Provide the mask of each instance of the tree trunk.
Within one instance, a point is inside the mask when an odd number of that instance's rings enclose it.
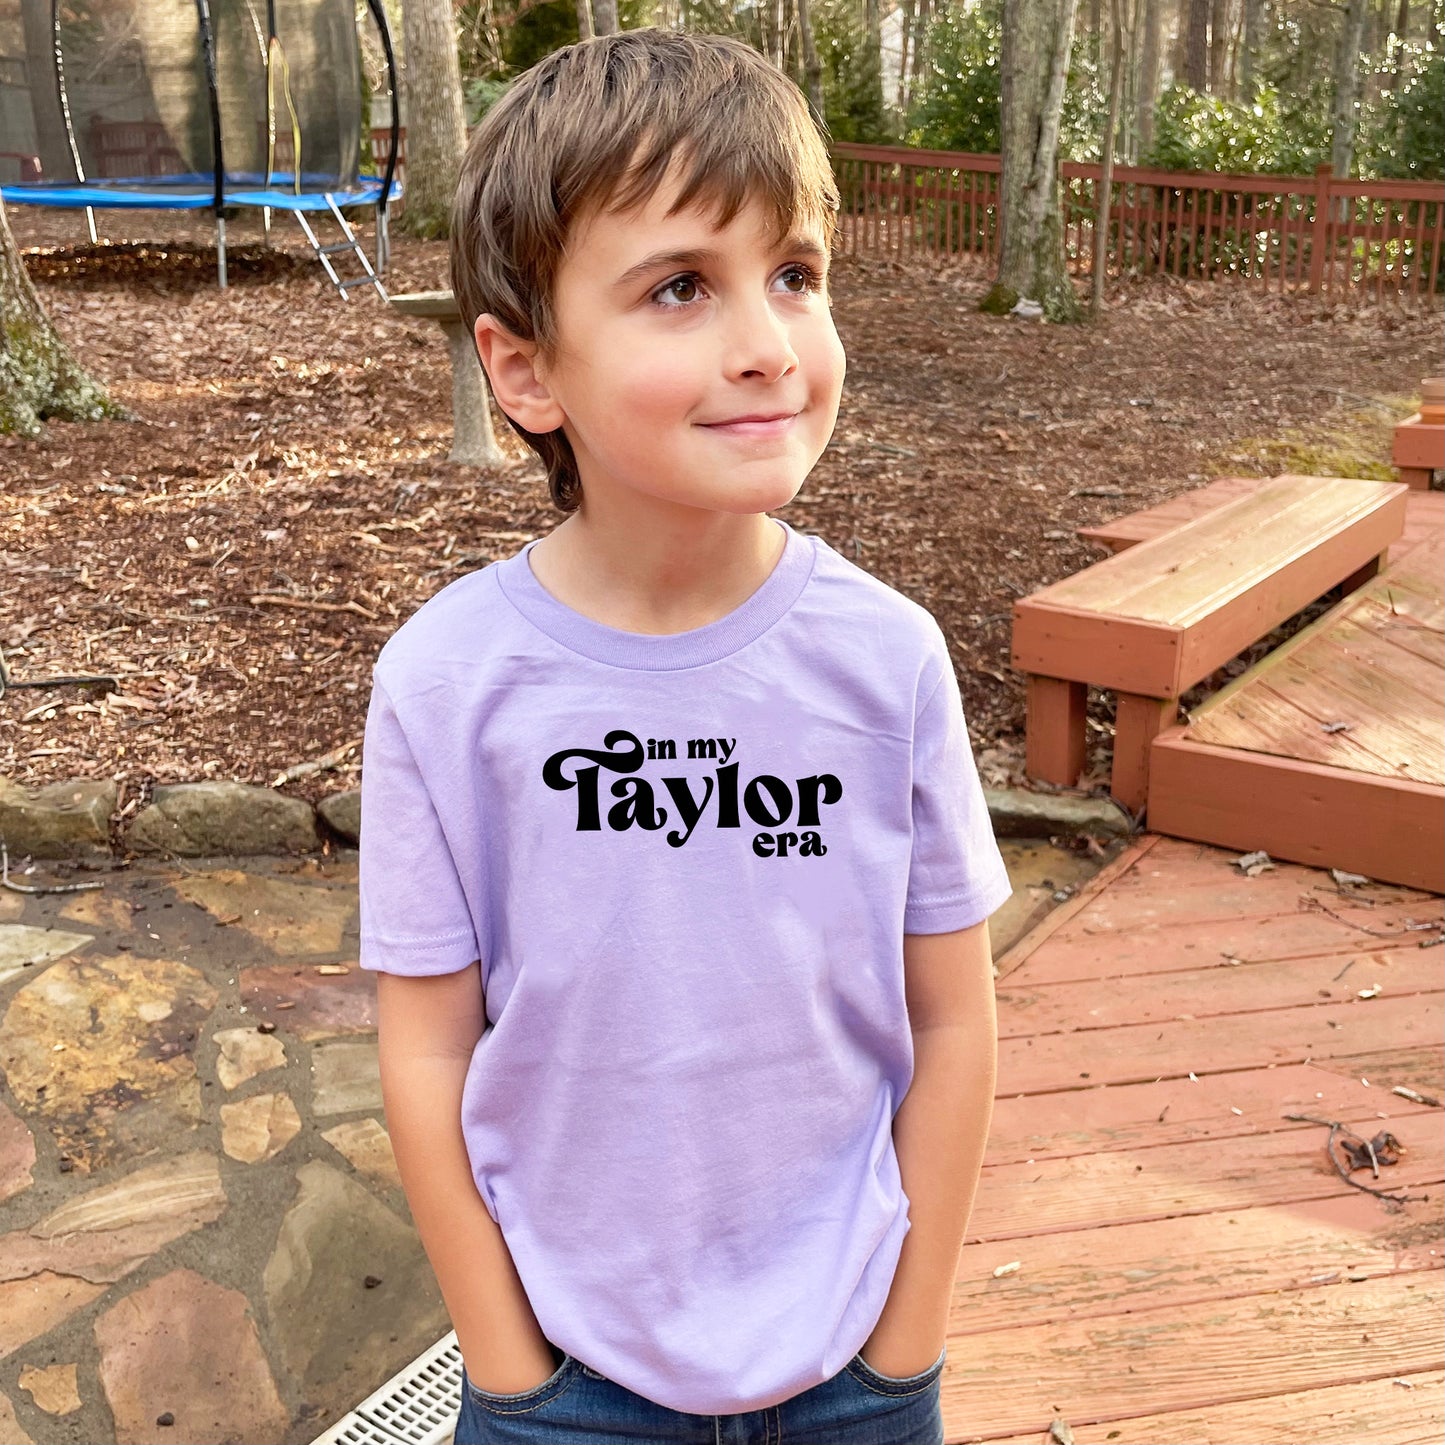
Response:
[[[874,100],[878,116],[884,115],[884,97],[880,0],[865,0],[865,18],[866,36],[869,54],[864,70],[870,86],[877,85]],[[873,68],[868,76],[867,64]]]
[[[911,49],[911,77],[909,89],[910,97],[917,95],[927,60],[929,33],[932,21],[932,0],[918,0],[914,25],[914,39]]]
[[[31,101],[36,131],[36,144],[44,178],[53,182],[68,179],[73,175],[73,163],[56,85],[55,59],[50,5],[21,4],[20,11],[24,32],[25,72],[29,78]]]
[[[467,138],[463,106],[456,33],[451,0],[403,0],[403,27],[405,58],[403,94],[407,144],[407,190],[398,223],[411,235],[434,238],[447,235],[451,203]]]
[[[1244,30],[1240,61],[1240,96],[1246,104],[1253,102],[1256,92],[1255,66],[1260,46],[1262,23],[1264,17],[1263,0],[1244,0]]]
[[[595,34],[600,35],[609,35],[618,33],[620,29],[617,4],[617,0],[592,0]]]
[[[4,206],[0,200],[0,434],[36,435],[46,417],[81,422],[125,415],[121,408],[108,401],[101,387],[84,374],[48,318],[25,269],[9,226]]]
[[[1138,84],[1138,122],[1139,156],[1146,157],[1152,149],[1160,70],[1162,31],[1161,0],[1143,0],[1144,8],[1142,51]]]
[[[1209,15],[1209,58],[1208,71],[1210,92],[1216,94],[1223,94],[1227,55],[1229,46],[1228,0],[1211,0]]]
[[[910,57],[910,44],[913,40],[914,10],[914,0],[902,0],[899,71],[897,93],[897,106],[900,111],[906,110],[909,95]]]
[[[590,0],[575,0],[575,6],[578,24],[579,38],[583,40],[592,38],[595,34],[592,11]]]
[[[989,312],[1007,312],[1024,296],[1040,302],[1049,320],[1077,320],[1079,305],[1067,273],[1061,212],[1058,156],[1059,130],[1077,0],[1005,0],[1000,73],[1001,226],[999,271],[996,282],[981,304]]]
[[[1349,0],[1342,18],[1335,56],[1333,83],[1331,164],[1335,177],[1345,177],[1349,175],[1353,159],[1356,130],[1356,113],[1359,84],[1359,56],[1366,14],[1366,0]]]
[[[1181,6],[1187,3],[1187,15],[1180,17],[1187,21],[1185,29],[1184,80],[1194,91],[1203,92],[1207,89],[1208,77],[1208,34],[1211,0],[1181,0]]]
[[[1091,284],[1091,311],[1095,319],[1101,314],[1103,307],[1111,208],[1115,145],[1122,85],[1124,45],[1124,20],[1120,0],[1110,0],[1113,26],[1107,114],[1101,146],[1101,178],[1096,199]]]
[[[822,68],[816,47],[809,10],[809,0],[795,0],[805,79],[805,90],[816,120],[822,124],[825,120],[824,99],[821,80]]]
[[[1398,91],[1400,87],[1406,37],[1409,20],[1409,0],[1399,0],[1394,29],[1393,52],[1391,71],[1391,91]]]

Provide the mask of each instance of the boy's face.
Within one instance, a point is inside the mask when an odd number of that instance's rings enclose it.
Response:
[[[762,513],[790,503],[817,461],[835,426],[846,361],[828,305],[826,253],[821,228],[805,228],[779,242],[762,205],[753,202],[720,229],[707,211],[690,208],[668,215],[675,190],[666,184],[640,209],[624,213],[600,212],[578,224],[555,282],[557,346],[536,365],[575,452],[584,497],[629,492],[631,502],[674,504],[725,513]]]

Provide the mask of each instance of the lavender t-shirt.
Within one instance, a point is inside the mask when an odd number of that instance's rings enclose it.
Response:
[[[465,1081],[462,1125],[478,1191],[502,1232],[543,1333],[557,1346],[639,1395],[676,1410],[717,1415],[766,1408],[831,1378],[859,1351],[882,1314],[909,1222],[890,1126],[912,1077],[913,1049],[904,996],[903,934],[956,931],[985,919],[1010,893],[967,741],[957,685],[941,631],[928,613],[814,539],[783,525],[786,549],[766,582],[733,613],[696,631],[652,637],[609,628],[572,611],[540,586],[523,551],[447,586],[400,629],[380,654],[366,733],[361,858],[361,967],[401,974],[445,974],[480,960],[488,1021]]]

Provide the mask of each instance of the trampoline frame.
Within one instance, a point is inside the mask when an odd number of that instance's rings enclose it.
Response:
[[[212,192],[209,200],[190,194],[185,203],[150,194],[146,203],[134,199],[108,208],[100,197],[121,194],[86,179],[74,129],[65,77],[65,59],[60,37],[60,0],[50,0],[50,20],[57,96],[77,181],[47,186],[33,183],[0,187],[5,199],[14,204],[73,205],[77,202],[45,198],[44,192],[75,191],[94,193],[96,200],[84,205],[91,242],[98,240],[94,217],[95,209],[212,209],[217,229],[218,286],[223,290],[227,286],[225,209],[243,206],[260,207],[268,236],[271,209],[333,209],[339,206],[372,205],[376,208],[376,271],[384,272],[389,256],[388,202],[399,189],[395,176],[400,134],[399,93],[395,54],[382,0],[367,0],[367,8],[381,40],[390,96],[390,146],[382,176],[360,176],[366,184],[361,192],[309,190],[290,197],[276,193],[275,200],[261,199],[279,173],[268,171],[260,187],[248,186],[227,196],[214,39],[209,0],[194,0],[209,104],[213,157]],[[275,0],[266,0],[268,73],[271,62],[270,41],[276,37]],[[311,205],[287,205],[305,198]]]

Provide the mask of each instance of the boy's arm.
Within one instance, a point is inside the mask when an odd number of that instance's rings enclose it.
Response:
[[[910,1202],[910,1226],[883,1314],[862,1350],[866,1363],[885,1375],[902,1378],[919,1373],[935,1363],[945,1344],[950,1302],[963,1238],[978,1183],[993,1104],[997,1059],[997,1031],[988,924],[983,922],[959,932],[904,936],[905,990],[915,1055],[914,1077],[893,1121],[893,1137],[904,1190]]]
[[[463,1087],[472,1052],[486,1026],[478,963],[458,972],[420,977],[378,973],[379,1056],[387,1126],[408,1204],[450,1315],[469,1377],[483,1390],[508,1394],[533,1388],[554,1373],[554,1355],[535,1318],[502,1235],[476,1189],[460,1125]]]

